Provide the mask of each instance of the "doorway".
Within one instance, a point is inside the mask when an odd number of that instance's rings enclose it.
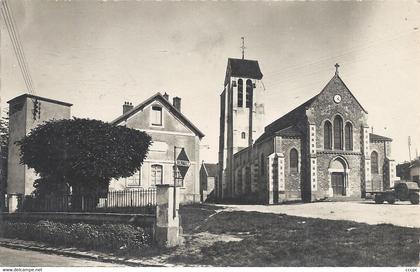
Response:
[[[334,172],[332,173],[331,174],[331,183],[333,191],[333,195],[336,196],[344,196],[345,194],[344,177],[344,173],[342,172]]]

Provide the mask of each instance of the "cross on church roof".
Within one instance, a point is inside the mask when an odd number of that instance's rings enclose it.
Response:
[[[337,63],[334,65],[336,69],[335,74],[338,75],[339,73],[338,68],[341,66]]]
[[[242,41],[242,46],[240,47],[242,50],[242,59],[244,59],[244,51],[246,48],[244,45],[244,37],[241,37]]]

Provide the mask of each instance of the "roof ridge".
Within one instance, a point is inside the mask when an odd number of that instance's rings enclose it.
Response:
[[[157,93],[148,98],[139,104],[129,111],[121,115],[109,123],[115,124],[127,119],[132,116],[132,115],[146,106],[154,100],[158,98],[161,99],[166,106],[175,113],[179,115],[183,120],[180,121],[183,122],[187,124],[187,126],[195,132],[201,138],[205,136],[183,113],[176,108],[166,99],[163,96],[160,92],[157,92]]]

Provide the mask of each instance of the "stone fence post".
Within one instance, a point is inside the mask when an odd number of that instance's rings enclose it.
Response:
[[[161,185],[156,185],[157,189],[156,194],[157,205],[156,212],[155,235],[155,240],[159,246],[167,247],[171,247],[179,245],[182,241],[180,233],[180,223],[178,209],[179,211],[180,193],[180,189],[178,186],[176,189],[176,203],[174,203],[174,186],[167,184],[163,184]]]
[[[18,194],[9,194],[7,195],[8,207],[8,212],[11,213],[15,213],[17,211],[19,203],[19,197],[23,197],[22,195]]]

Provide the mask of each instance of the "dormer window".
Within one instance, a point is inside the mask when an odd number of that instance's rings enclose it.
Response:
[[[151,117],[151,124],[155,126],[162,126],[162,108],[158,106],[152,106]]]

